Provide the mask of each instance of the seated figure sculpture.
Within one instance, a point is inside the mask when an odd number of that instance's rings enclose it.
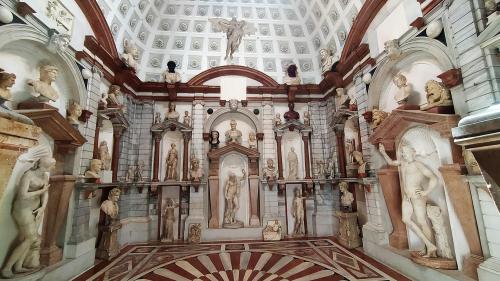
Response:
[[[236,129],[237,123],[234,119],[230,121],[230,123],[231,129],[226,131],[225,134],[225,139],[226,143],[236,143],[241,144],[242,138],[242,133],[240,130]]]

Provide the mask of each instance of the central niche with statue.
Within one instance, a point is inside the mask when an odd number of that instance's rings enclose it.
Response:
[[[232,118],[221,121],[213,128],[212,132],[219,132],[211,135],[220,135],[223,140],[211,140],[219,143],[216,145],[211,145],[211,149],[208,154],[210,171],[209,178],[210,215],[209,224],[209,228],[226,228],[231,229],[249,227],[260,227],[259,202],[259,159],[260,155],[255,138],[256,133],[254,127],[247,122]]]

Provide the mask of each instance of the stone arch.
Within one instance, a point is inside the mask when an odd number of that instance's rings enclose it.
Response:
[[[226,66],[221,66],[212,68],[200,73],[191,79],[187,84],[191,86],[199,86],[212,79],[223,76],[241,76],[249,78],[255,80],[259,82],[264,86],[271,87],[278,87],[279,85],[275,80],[266,74],[262,72],[245,66],[233,65],[228,65]]]
[[[255,129],[257,134],[263,132],[262,127],[258,118],[249,110],[245,108],[239,108],[236,110],[232,110],[227,108],[223,108],[216,111],[205,121],[204,128],[204,133],[209,133],[212,129],[214,125],[226,115],[228,115],[232,113],[239,113],[241,114],[250,120]]]
[[[372,110],[374,106],[377,106],[381,96],[388,84],[392,82],[392,72],[397,65],[400,65],[406,62],[412,62],[421,59],[432,59],[440,67],[445,70],[453,69],[457,64],[456,60],[449,55],[450,49],[439,41],[437,40],[426,37],[417,37],[406,43],[403,43],[400,47],[402,54],[401,58],[397,60],[390,60],[387,56],[382,62],[375,72],[368,93],[368,110]]]
[[[6,46],[13,43],[24,40],[46,47],[50,38],[47,34],[31,26],[23,24],[8,24],[6,25],[0,26],[0,50]],[[64,51],[53,55],[59,59],[59,63],[62,63],[66,67],[65,71],[69,71],[74,81],[68,83],[73,83],[78,93],[71,98],[78,98],[77,102],[81,103],[87,99],[87,91],[81,74],[81,70],[75,62],[74,55],[69,51]]]

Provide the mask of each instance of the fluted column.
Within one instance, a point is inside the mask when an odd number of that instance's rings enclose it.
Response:
[[[159,175],[160,155],[160,148],[161,138],[161,134],[155,134],[153,138],[154,138],[154,152],[153,171],[153,177],[152,181],[155,182],[159,182]]]

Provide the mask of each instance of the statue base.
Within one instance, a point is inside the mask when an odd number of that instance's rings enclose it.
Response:
[[[110,260],[115,257],[119,254],[118,231],[122,226],[120,222],[115,222],[110,225],[106,226],[100,226],[99,229],[102,233],[101,239],[100,240],[99,245],[96,251],[96,257],[100,259],[106,260]]]
[[[357,218],[358,220],[358,214],[355,212],[345,212],[337,211],[335,215],[339,220],[339,231],[338,240],[340,244],[349,249],[357,248],[361,246],[361,241],[359,228]]]
[[[33,270],[35,271],[31,272],[22,274],[16,274],[11,278],[6,278],[0,275],[1,276],[0,280],[7,280],[26,281],[38,281],[43,279],[47,273],[47,269],[41,267],[39,268]]]
[[[396,109],[403,110],[420,110],[420,107],[418,105],[402,104]]]
[[[444,114],[455,114],[453,105],[434,105],[428,106],[429,105],[421,107],[421,110],[425,111],[429,113]]]
[[[243,222],[239,221],[237,221],[233,223],[223,223],[223,228],[235,229],[239,228],[243,228],[244,226]]]
[[[47,103],[38,101],[33,99],[31,99],[26,101],[25,101],[18,104],[17,108],[19,109],[17,110],[36,109],[56,109],[56,110],[58,109],[52,106]]]
[[[439,269],[451,270],[455,270],[457,269],[457,265],[456,261],[452,259],[440,258],[441,257],[436,258],[432,258],[422,257],[419,253],[418,251],[412,251],[410,252],[411,256],[411,260],[416,263],[424,266]]]

